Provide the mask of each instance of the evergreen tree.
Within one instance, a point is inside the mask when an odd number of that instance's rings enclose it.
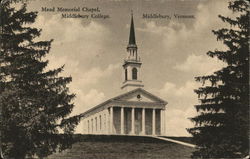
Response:
[[[1,135],[2,147],[4,155],[10,158],[22,159],[37,156],[41,158],[46,156],[59,149],[60,150],[64,149],[71,145],[73,141],[73,135],[74,128],[79,121],[79,116],[69,117],[74,105],[71,100],[76,96],[70,93],[68,89],[67,84],[71,82],[71,77],[62,77],[58,75],[63,71],[63,66],[53,70],[46,71],[46,67],[49,62],[44,58],[50,51],[52,40],[48,41],[39,41],[35,39],[40,36],[41,30],[29,26],[34,23],[37,16],[37,12],[28,12],[26,8],[26,4],[22,4],[21,9],[16,9],[10,1],[5,1],[1,5],[1,9],[0,13],[1,19],[0,23],[1,28],[0,51],[0,84],[1,128]],[[63,131],[60,135],[59,131]]]
[[[195,123],[195,127],[187,130],[193,135],[194,142],[197,144],[197,149],[193,154],[193,158],[237,158],[244,157],[249,154],[249,48],[248,44],[249,32],[249,1],[245,0],[235,0],[229,2],[229,8],[237,16],[234,18],[226,17],[219,15],[223,22],[230,24],[230,27],[217,30],[212,32],[217,36],[217,39],[223,42],[227,47],[227,51],[221,51],[217,50],[208,52],[207,55],[211,57],[215,57],[226,63],[226,66],[211,75],[196,77],[196,81],[203,83],[203,86],[195,90],[199,98],[200,104],[195,106],[195,107],[199,115],[191,119]]]

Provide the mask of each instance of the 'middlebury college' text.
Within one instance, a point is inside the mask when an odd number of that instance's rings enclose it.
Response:
[[[105,19],[110,18],[110,16],[106,14],[102,14],[100,8],[98,7],[93,8],[85,7],[74,7],[70,8],[60,7],[42,7],[41,10],[43,12],[62,12],[61,17],[62,18],[78,18],[87,19],[91,18],[98,19]],[[85,12],[85,14],[84,14],[80,12]]]

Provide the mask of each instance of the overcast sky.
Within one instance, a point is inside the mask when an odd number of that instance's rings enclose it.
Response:
[[[209,74],[214,71],[219,69],[223,64],[216,60],[207,57],[206,52],[210,50],[219,49],[225,49],[221,42],[217,41],[211,30],[220,28],[226,25],[218,18],[218,14],[229,15],[232,13],[227,8],[227,0],[165,0],[157,1],[153,0],[132,2],[128,0],[100,1],[72,0],[68,1],[64,0],[39,0],[28,3],[29,10],[35,10],[39,12],[38,17],[34,25],[43,30],[40,39],[47,40],[54,39],[51,51],[47,58],[50,60],[49,68],[54,68],[65,64],[65,69],[63,75],[72,76],[73,82],[69,85],[71,92],[76,93],[75,106],[73,114],[81,113],[94,106],[112,97],[119,95],[122,81],[122,68],[123,60],[126,55],[126,47],[128,42],[130,19],[130,13],[133,9],[136,37],[139,54],[142,60],[142,78],[146,90],[160,97],[168,102],[166,113],[166,135],[177,136],[184,136],[189,135],[185,129],[193,126],[188,118],[196,115],[194,105],[198,102],[197,97],[193,90],[201,85],[193,80],[195,76]],[[101,14],[109,15],[110,19],[61,19],[61,13],[55,12],[41,12],[41,7],[54,7],[99,7]],[[143,13],[154,13],[173,16],[171,20],[163,19],[142,19]],[[173,18],[174,14],[194,15],[195,19],[177,19]],[[81,126],[78,126],[77,131],[81,130]],[[80,12],[80,14],[86,14],[86,12]]]

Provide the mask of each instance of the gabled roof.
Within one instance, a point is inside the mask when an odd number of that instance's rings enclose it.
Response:
[[[122,101],[128,99],[130,99],[128,98],[135,94],[139,94],[143,95],[152,100],[152,102],[162,103],[163,104],[167,104],[167,102],[156,96],[152,94],[141,88],[136,88],[138,89],[135,89],[126,93],[120,95],[116,97],[112,98],[112,101]]]
[[[146,97],[154,103],[159,103],[165,105],[167,104],[167,102],[156,96],[152,94],[141,88],[138,88],[133,90],[120,95],[110,99],[90,109],[83,113],[82,112],[82,116],[96,109],[106,105],[107,104],[108,104],[114,101],[125,101],[131,97],[136,94],[138,94],[142,95]]]

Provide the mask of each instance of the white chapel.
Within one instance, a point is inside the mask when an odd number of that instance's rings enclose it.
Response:
[[[144,85],[142,84],[141,73],[142,62],[139,56],[135,36],[135,31],[134,27],[133,14],[131,17],[131,22],[129,38],[129,42],[127,48],[127,56],[124,60],[123,68],[124,74],[124,80],[122,83],[121,89],[126,93],[124,93],[108,100],[94,107],[87,111],[82,114],[82,121],[81,123],[85,125],[83,132],[85,134],[102,134],[125,135],[165,135],[165,113],[167,102],[154,95],[143,89]]]

